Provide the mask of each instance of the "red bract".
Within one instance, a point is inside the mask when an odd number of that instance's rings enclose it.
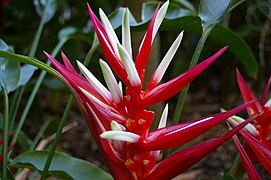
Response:
[[[271,100],[267,101],[267,97],[271,82],[271,78],[267,84],[261,99],[260,101],[257,99],[253,92],[246,83],[238,70],[236,70],[238,83],[244,102],[248,102],[252,100],[257,100],[252,106],[247,107],[247,111],[250,117],[252,117],[256,115],[255,119],[251,125],[250,123],[250,129],[249,127],[240,131],[240,135],[241,134],[245,141],[244,146],[247,154],[253,161],[251,162],[261,162],[267,171],[271,174],[271,146],[270,142],[271,124]],[[252,167],[246,167],[249,175],[255,173]],[[234,117],[230,120],[236,127],[237,123],[235,118],[242,119],[239,117]],[[244,152],[240,152],[243,159],[246,160],[248,156]],[[239,146],[237,140],[235,140],[236,145]]]
[[[115,179],[158,179],[161,171],[164,178],[168,179],[186,170],[225,141],[237,131],[239,127],[232,131],[234,133],[216,139],[214,144],[210,146],[208,145],[211,140],[171,156],[161,162],[157,163],[160,150],[175,147],[183,144],[197,137],[218,124],[247,107],[252,103],[247,103],[229,111],[188,122],[166,127],[166,123],[168,107],[167,105],[164,111],[158,129],[150,132],[150,127],[154,118],[155,113],[146,109],[147,107],[163,101],[173,96],[179,92],[202,72],[220,56],[227,48],[226,46],[206,60],[166,83],[158,84],[179,46],[182,38],[183,32],[180,33],[154,73],[146,90],[141,89],[144,78],[145,67],[150,53],[153,40],[165,15],[169,2],[167,2],[160,9],[158,6],[151,21],[134,63],[132,52],[130,35],[129,18],[128,9],[124,14],[122,32],[122,45],[119,41],[109,21],[101,9],[100,11],[101,23],[88,5],[88,10],[101,46],[108,63],[100,60],[101,67],[107,87],[100,83],[88,69],[78,61],[77,63],[79,68],[85,77],[78,74],[72,66],[66,56],[62,54],[64,65],[61,64],[50,55],[45,53],[48,58],[63,76],[63,79],[71,89],[76,99],[103,154],[110,171]],[[125,90],[125,96],[122,90],[122,86],[115,80],[114,73],[118,76],[121,81],[126,85]],[[173,174],[168,168],[162,172],[160,167],[168,167],[173,168],[178,165]],[[190,163],[186,164],[189,158],[193,159]]]

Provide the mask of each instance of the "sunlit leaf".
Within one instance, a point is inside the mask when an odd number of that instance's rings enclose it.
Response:
[[[107,173],[106,172],[95,165],[83,160],[79,159],[60,153],[56,152],[54,156],[51,164],[49,169],[49,173],[58,177],[60,177],[63,179],[70,180],[68,179],[83,180],[95,179],[104,180],[112,180],[113,178]],[[33,151],[31,152],[26,152],[16,157],[10,164],[10,166],[24,168],[28,168],[35,169],[41,171],[43,170],[45,163],[49,153],[48,151]]]

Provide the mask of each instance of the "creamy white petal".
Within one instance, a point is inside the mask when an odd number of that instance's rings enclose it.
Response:
[[[100,128],[102,132],[105,132],[106,130],[101,122],[98,117],[93,110],[89,104],[87,102],[88,107],[90,110],[93,116],[95,121],[96,121]]]
[[[268,108],[270,108],[271,106],[271,97],[265,104],[264,106]]]
[[[158,128],[159,129],[165,127],[167,122],[168,112],[168,105],[167,103],[164,109],[159,123]]]
[[[120,124],[113,120],[112,120],[110,124],[112,130],[117,130],[124,131],[126,128]]]
[[[258,136],[259,134],[258,130],[250,123],[248,123],[245,127],[245,128],[250,134],[254,136]],[[240,124],[246,120],[241,117],[237,116],[233,116],[228,119],[238,124]]]
[[[110,106],[101,101],[90,93],[81,87],[79,87],[86,96],[91,99],[102,107],[106,109],[111,110],[111,108],[113,112],[115,110]]]
[[[113,99],[115,103],[119,104],[123,97],[120,89],[119,88],[118,84],[115,78],[113,73],[107,63],[103,61],[100,58],[100,64],[105,81],[111,93]]]
[[[111,101],[112,98],[109,91],[103,86],[89,70],[79,61],[76,61],[78,66],[80,70],[87,79],[95,88],[107,101]]]
[[[175,54],[178,49],[179,46],[182,40],[183,34],[183,30],[178,36],[166,54],[156,70],[153,76],[153,80],[159,83],[163,77],[167,69]]]
[[[129,15],[129,11],[127,7],[126,9],[123,17],[122,26],[122,43],[123,47],[124,47],[131,57],[132,57],[132,53],[131,38],[130,30]]]
[[[119,51],[118,53],[117,43],[119,43],[118,37],[117,36],[110,22],[105,14],[102,9],[99,9],[99,12],[101,20],[105,28],[105,30],[109,38],[115,52],[117,56],[118,58],[119,56]]]
[[[123,89],[122,91],[123,86],[122,88],[122,82],[120,80],[118,84],[119,86],[119,88],[121,92],[122,95],[123,93]]]
[[[124,65],[127,72],[128,76],[130,82],[133,87],[137,86],[141,84],[141,81],[138,74],[134,63],[132,59],[128,53],[122,46],[122,45],[118,43],[118,47],[121,59]]]
[[[138,142],[138,141],[140,138],[140,136],[136,134],[130,132],[120,131],[114,130],[116,131],[108,131],[104,132],[99,136],[106,139],[116,140],[123,141],[124,141],[132,143]]]
[[[154,39],[163,20],[165,16],[169,5],[169,1],[166,1],[159,10],[154,24],[153,34],[152,39],[152,43]]]

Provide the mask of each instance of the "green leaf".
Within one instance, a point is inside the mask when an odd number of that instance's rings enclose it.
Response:
[[[200,17],[202,21],[202,25],[203,29],[205,29],[219,22],[224,17],[228,10],[230,6],[231,1],[229,0],[201,0],[201,2],[199,8],[199,17]]]
[[[121,26],[122,25],[122,21],[125,11],[126,8],[120,7],[122,8],[119,8],[110,14],[109,13],[108,18],[114,29],[115,29]],[[128,8],[129,14],[129,19],[130,25],[137,24],[137,22],[132,14]]]
[[[258,71],[258,64],[256,59],[251,49],[244,40],[244,39],[239,36],[238,34],[227,28],[217,23],[210,34],[210,38],[221,44],[228,45],[229,45],[229,51],[230,51],[235,55],[245,68],[249,76],[256,76]]]
[[[23,63],[32,65],[48,72],[49,73],[62,80],[62,77],[60,73],[53,68],[38,60],[31,57],[21,55],[8,52],[0,50],[0,58],[7,58],[15,62],[21,62]]]
[[[19,80],[20,76],[20,71],[19,62],[13,61],[12,61],[8,58],[0,58],[0,93],[2,89],[2,86],[5,86],[7,90],[7,92],[11,92],[16,86]],[[8,52],[12,52],[13,51],[4,41],[0,39],[0,50]]]
[[[84,28],[83,30],[79,29],[76,28],[71,26],[68,26],[61,29],[58,34],[58,39],[61,41],[66,41],[72,39],[76,39],[84,41],[88,43],[91,43],[93,39],[94,33],[93,31],[87,32],[85,32]]]
[[[69,39],[69,38],[71,35],[76,33],[77,29],[75,27],[69,26],[64,28],[63,28],[59,31],[58,35],[58,39],[60,40],[65,38],[68,39]]]
[[[189,10],[182,8],[174,4],[170,3],[166,14],[165,17],[165,19],[174,19],[183,17],[193,15],[193,13]],[[142,22],[146,22],[150,20],[153,15],[153,14],[155,10],[158,5],[158,3],[156,2],[148,2],[143,4],[143,7],[142,12],[143,10],[142,17]]]
[[[15,180],[15,178],[9,168],[7,168],[7,180]],[[0,165],[0,177],[2,177],[2,165]]]
[[[45,23],[49,22],[53,17],[54,16],[57,9],[57,2],[59,1],[51,0],[33,0],[33,2],[35,6],[36,13],[42,18],[43,18]]]
[[[219,175],[218,179],[221,180],[236,180],[238,179],[234,177],[228,173],[224,173],[220,175]]]
[[[83,160],[75,158],[72,157],[61,153],[56,152],[53,158],[52,162],[50,166],[49,173],[56,176],[60,177],[64,179],[86,180],[93,179],[105,180],[109,180],[113,179],[110,175],[101,169],[96,166],[95,165]],[[31,152],[26,152],[16,157],[10,164],[10,165],[14,167],[27,168],[35,169],[41,171],[42,171],[46,161],[49,152],[47,151],[33,151]]]
[[[18,87],[27,84],[25,83],[29,83],[28,82],[33,75],[34,73],[37,69],[37,67],[27,64],[23,65],[20,68],[20,78],[17,84],[17,88],[16,86],[17,89]]]
[[[188,2],[190,1],[184,0],[171,0],[171,3],[173,3],[181,7],[189,10],[194,13],[196,13],[196,10],[192,3]]]

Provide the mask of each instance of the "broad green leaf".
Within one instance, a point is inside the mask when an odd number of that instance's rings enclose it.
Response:
[[[13,61],[8,58],[0,58],[0,93],[2,89],[2,86],[5,86],[7,90],[7,92],[11,92],[16,86],[19,80],[20,76],[20,71],[19,62]],[[2,51],[11,52],[13,51],[4,41],[0,39],[0,50]]]
[[[231,11],[241,4],[245,2],[247,0],[232,0],[231,3],[231,7],[230,5],[229,11]]]
[[[66,41],[72,39],[76,39],[84,41],[90,44],[93,40],[94,33],[93,31],[89,31],[78,29],[74,27],[70,26],[69,26],[61,29],[58,34],[58,39],[61,41]]]
[[[171,3],[173,3],[179,6],[180,7],[190,10],[192,12],[196,13],[196,10],[192,3],[187,0],[171,0]]]
[[[28,150],[32,142],[32,141],[25,132],[21,131],[18,137],[17,143],[16,144],[20,146],[20,150],[23,152]]]
[[[108,19],[109,19],[114,29],[115,29],[121,26],[122,25],[122,21],[126,8],[121,7],[110,14],[108,15]],[[129,10],[128,8],[129,18],[130,25],[137,24],[137,22],[132,14]]]
[[[189,10],[182,8],[181,8],[174,4],[170,3],[166,14],[165,17],[165,19],[174,19],[187,16],[193,15],[193,13]],[[155,10],[158,5],[158,3],[156,2],[148,2],[143,4],[143,7],[142,12],[143,10],[142,17],[142,22],[145,22],[150,20],[153,15],[153,14]]]
[[[37,67],[27,64],[23,65],[20,68],[20,78],[17,84],[17,88],[16,86],[17,89],[18,87],[27,84],[25,83],[29,83],[28,82],[34,73],[37,69]]]
[[[245,68],[249,76],[256,76],[258,71],[258,64],[256,59],[252,51],[245,41],[237,34],[231,30],[219,24],[216,24],[214,28],[210,34],[210,38],[217,42],[221,44],[228,45],[229,45],[229,51],[233,53],[242,64]]]
[[[113,178],[107,173],[93,164],[90,163],[86,161],[79,159],[60,153],[56,152],[53,158],[52,162],[50,166],[49,173],[56,176],[61,177],[61,178],[66,180],[70,179],[79,180],[87,180],[91,179],[108,180],[112,180]],[[35,169],[41,171],[42,171],[46,161],[48,155],[48,151],[33,151],[31,152],[26,152],[16,157],[10,164],[10,166],[24,168],[28,168]]]
[[[69,26],[64,28],[63,28],[59,31],[58,35],[58,39],[60,40],[65,38],[68,39],[69,39],[69,35],[70,37],[71,35],[76,33],[77,29],[75,27]]]
[[[50,21],[53,17],[54,16],[57,9],[57,2],[59,1],[51,0],[33,0],[34,6],[35,4],[35,9],[38,15],[42,18],[44,18],[44,22],[46,23]]]
[[[201,2],[199,8],[199,17],[200,17],[202,21],[202,25],[203,29],[205,29],[219,22],[224,17],[228,10],[230,6],[231,1],[229,0],[201,0]]]

